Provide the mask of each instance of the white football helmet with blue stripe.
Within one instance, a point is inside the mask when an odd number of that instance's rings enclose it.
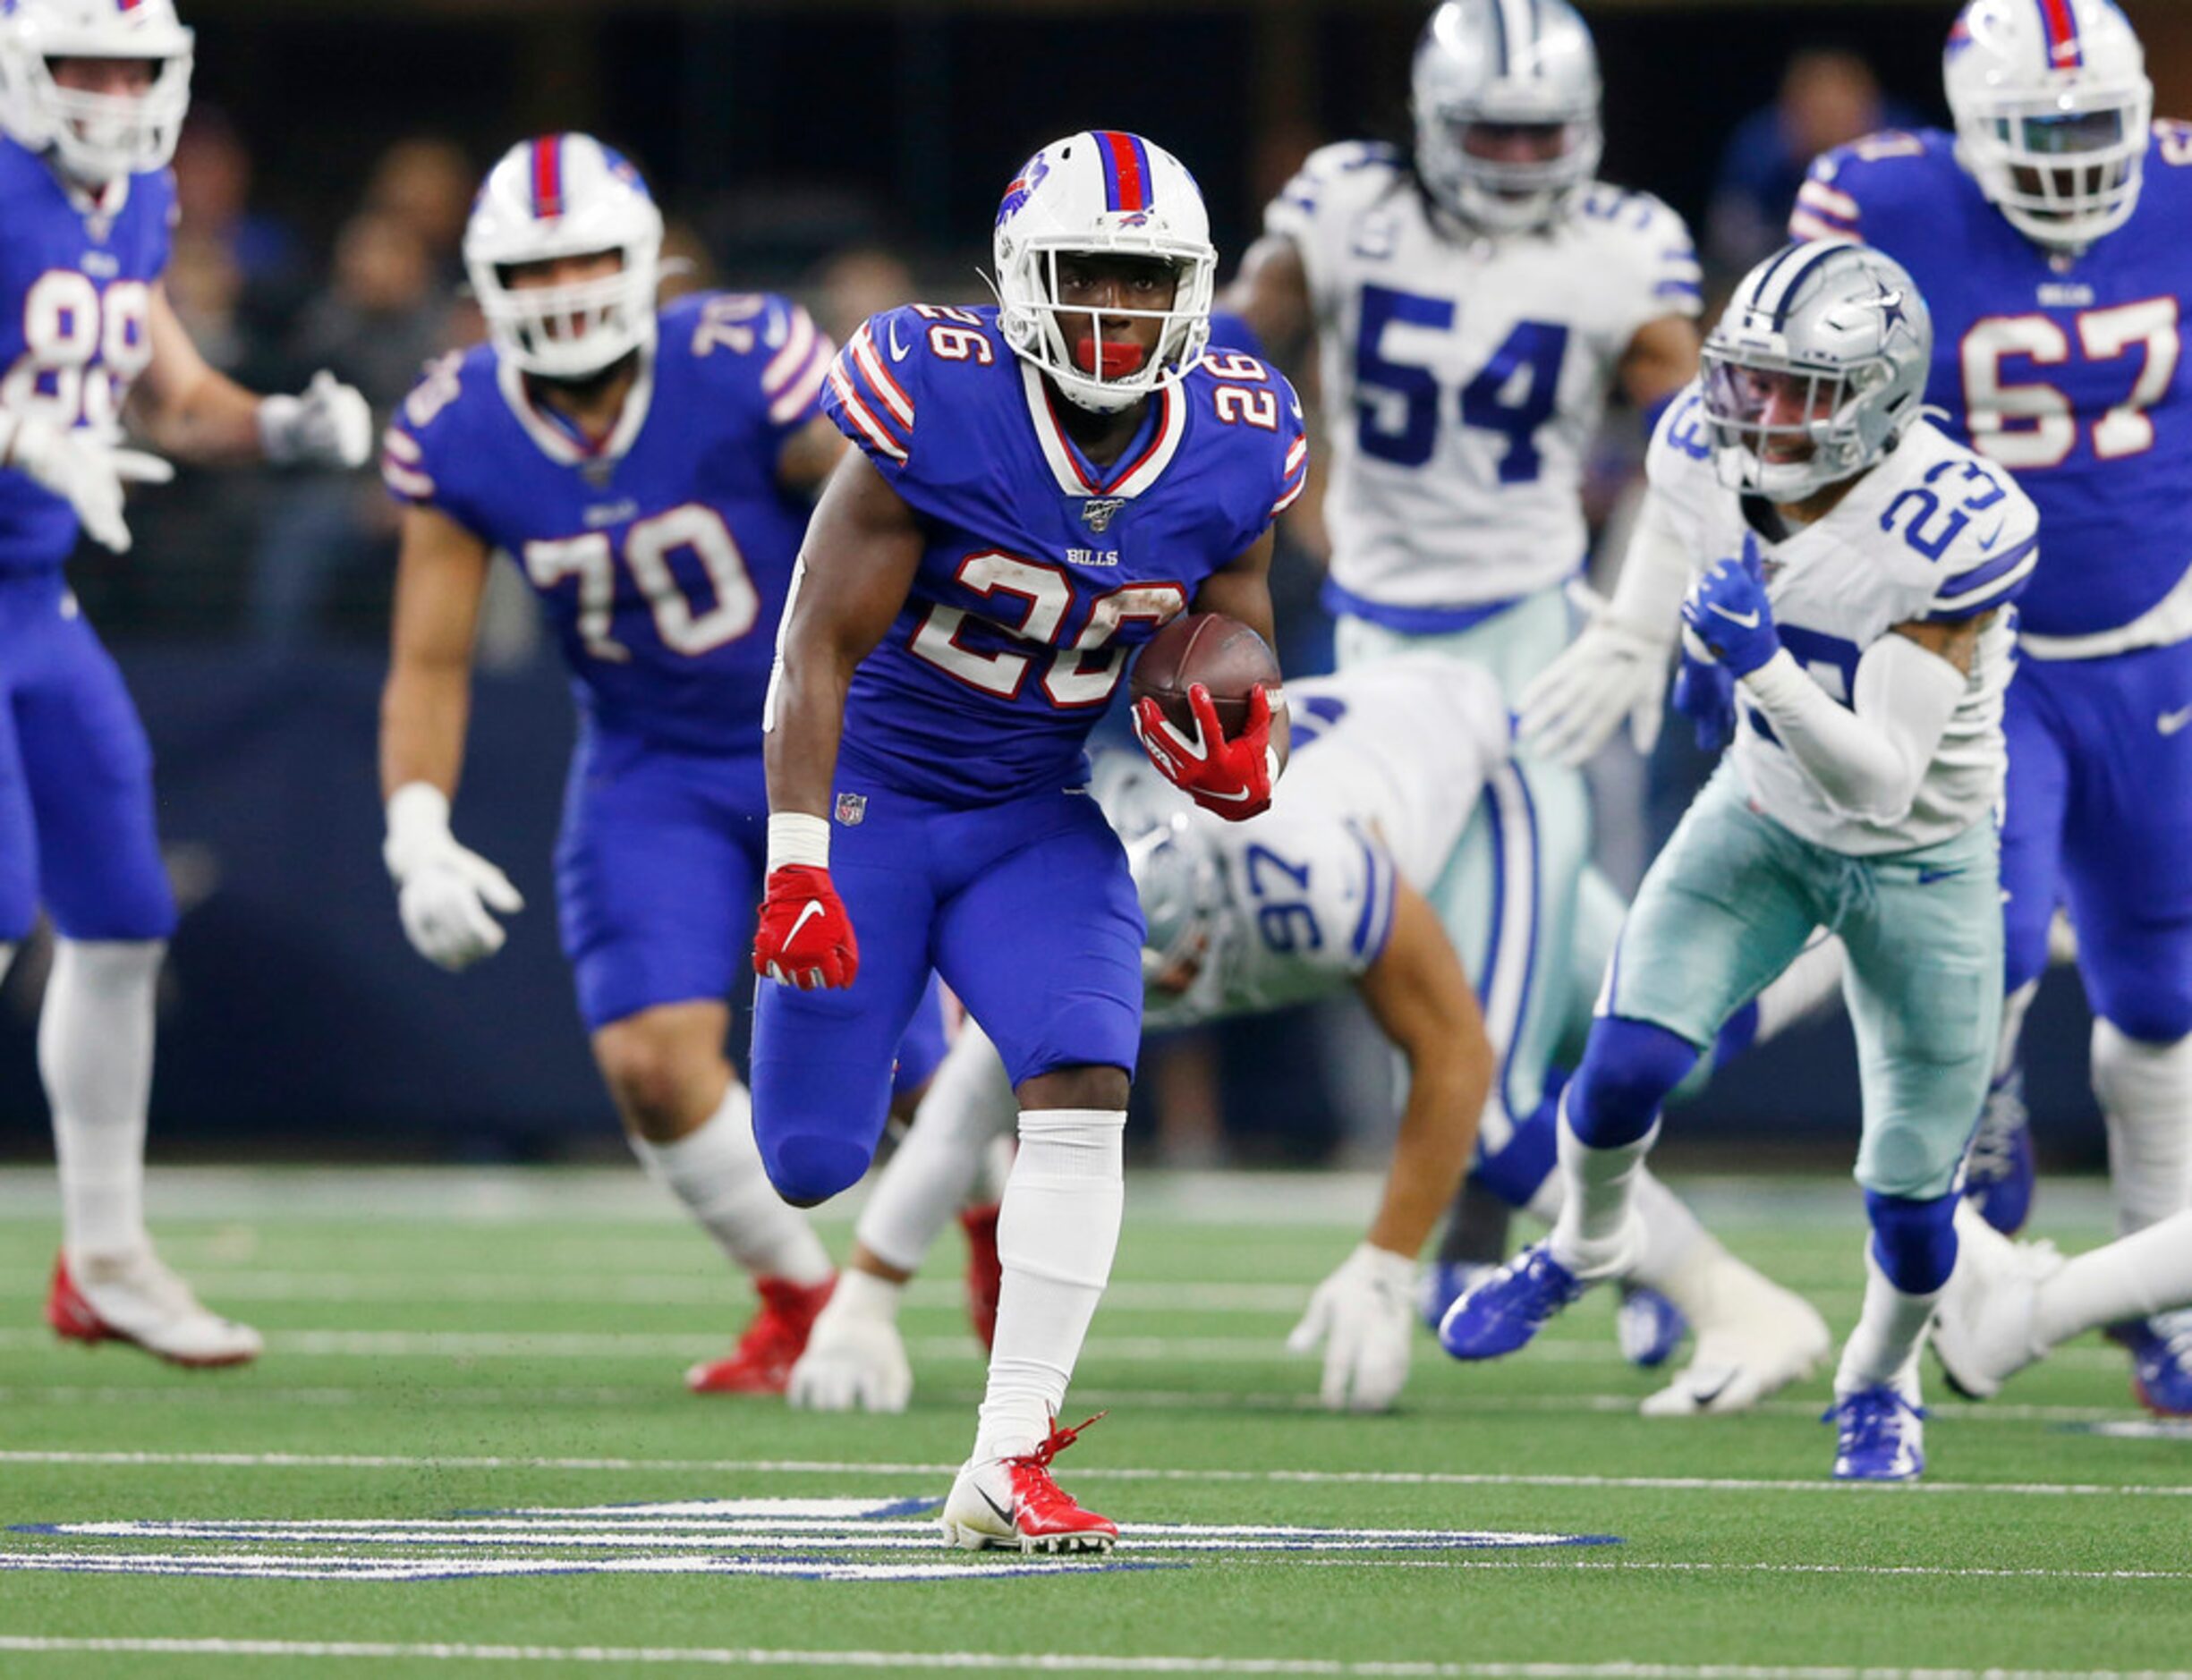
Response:
[[[654,343],[664,220],[636,169],[617,152],[583,133],[543,135],[512,147],[489,173],[475,199],[462,244],[467,271],[498,356],[527,373],[552,378],[583,378]],[[608,252],[620,254],[623,266],[612,276],[573,284],[514,287],[507,284],[511,268],[551,259]]]
[[[1185,969],[1189,972],[1209,958],[1225,894],[1221,863],[1210,836],[1192,819],[1186,802],[1138,755],[1109,750],[1094,755],[1091,791],[1126,851],[1146,926],[1142,961],[1145,981],[1157,982]]]
[[[1915,283],[1899,263],[1871,248],[1843,240],[1789,244],[1745,276],[1703,348],[1703,390],[1719,476],[1726,486],[1788,505],[1873,467],[1919,417],[1933,346],[1931,315]]]
[[[1955,120],[1959,157],[1990,200],[2018,230],[2043,246],[2079,250],[2123,225],[2137,207],[2149,140],[2154,94],[2137,36],[2112,0],[1970,0],[1952,28],[1943,56],[1946,92]]]
[[[1041,369],[1075,404],[1097,412],[1117,412],[1186,374],[1206,351],[1217,260],[1203,199],[1194,178],[1177,157],[1139,136],[1117,131],[1084,131],[1048,144],[1028,160],[1003,193],[992,242],[1002,331],[1015,352]],[[1075,341],[1091,338],[1088,310],[1062,310],[1058,302],[1057,261],[1064,253],[1144,257],[1172,265],[1178,279],[1170,306],[1163,310],[1111,310],[1106,316],[1160,318],[1163,324],[1155,352],[1139,367],[1113,374],[1100,363],[1085,368],[1075,353]],[[1084,324],[1070,335],[1060,315],[1075,316]]]
[[[89,186],[101,186],[129,174],[164,168],[172,159],[189,104],[195,34],[179,21],[173,0],[0,0],[0,124],[11,137],[33,152],[51,151],[65,174]],[[142,60],[153,66],[150,86],[141,94],[94,93],[62,88],[52,76],[52,62],[70,58]]]
[[[1589,29],[1566,0],[1445,0],[1428,19],[1416,47],[1412,71],[1411,105],[1415,133],[1415,166],[1423,184],[1442,207],[1474,225],[1493,231],[1517,231],[1545,225],[1593,178],[1602,155],[1601,77]],[[1488,141],[1499,130],[1545,130],[1551,144],[1547,156],[1525,159],[1500,157]]]

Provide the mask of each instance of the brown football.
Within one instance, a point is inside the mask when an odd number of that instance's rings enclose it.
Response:
[[[1194,717],[1186,697],[1189,687],[1199,683],[1208,690],[1227,738],[1236,737],[1247,720],[1249,694],[1260,683],[1277,687],[1282,678],[1276,658],[1262,637],[1247,624],[1219,613],[1185,614],[1166,624],[1142,650],[1133,668],[1129,690],[1134,701],[1153,698],[1167,718],[1185,732],[1194,730]]]

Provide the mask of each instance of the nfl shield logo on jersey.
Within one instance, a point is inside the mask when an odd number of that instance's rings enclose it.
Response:
[[[1105,530],[1117,514],[1126,504],[1126,497],[1101,497],[1089,499],[1084,504],[1081,517],[1092,530],[1100,533]]]
[[[858,826],[864,820],[867,800],[866,795],[852,793],[839,792],[836,797],[835,810],[836,821],[841,826],[850,827]]]

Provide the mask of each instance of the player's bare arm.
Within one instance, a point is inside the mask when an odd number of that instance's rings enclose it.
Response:
[[[766,775],[772,812],[826,816],[837,758],[846,691],[855,666],[881,640],[907,598],[921,557],[922,534],[913,511],[864,457],[848,454],[832,475],[809,527],[798,578],[780,636],[777,666],[766,726]]]
[[[277,465],[362,466],[371,448],[372,419],[363,395],[323,369],[301,395],[260,396],[238,384],[208,364],[179,319],[162,284],[152,288],[147,329],[153,354],[132,393],[128,412],[158,450],[202,465],[264,461]]]
[[[821,492],[848,446],[843,436],[827,417],[816,414],[786,439],[777,458],[776,475],[779,486],[794,496],[811,496]]]
[[[1470,1159],[1496,1061],[1478,1002],[1435,911],[1415,888],[1397,878],[1393,927],[1385,950],[1357,981],[1358,991],[1374,1021],[1408,1064],[1409,1090],[1383,1194],[1366,1240],[1379,1248],[1414,1260],[1454,1196]]]
[[[407,785],[423,782],[453,796],[459,777],[468,721],[472,668],[478,616],[491,560],[488,547],[478,536],[435,508],[415,505],[404,511],[392,626],[391,666],[381,702],[380,775],[384,799]]]
[[[1235,278],[1219,301],[1219,308],[1239,315],[1277,357],[1288,360],[1308,337],[1313,325],[1313,306],[1305,267],[1296,243],[1282,233],[1264,234],[1250,247]]]
[[[1983,632],[1993,623],[1998,614],[1989,613],[1968,620],[1947,624],[1913,622],[1892,626],[1892,632],[1947,660],[1962,675],[1968,678],[1973,668]]]
[[[1620,357],[1616,372],[1622,393],[1637,411],[1650,414],[1696,376],[1702,336],[1695,321],[1684,315],[1668,315],[1647,323],[1637,330]]]

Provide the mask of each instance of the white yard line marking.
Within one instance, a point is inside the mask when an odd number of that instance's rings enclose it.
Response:
[[[1843,1497],[1942,1495],[2192,1498],[2192,1485],[1919,1481],[1897,1484],[1850,1484],[1829,1481],[1474,1472],[1089,1467],[1075,1467],[1075,1479],[1178,1482],[1526,1488],[1677,1491],[1824,1493]],[[957,1472],[958,1464],[572,1457],[0,1450],[0,1464],[174,1466],[251,1469],[539,1470],[728,1475],[950,1476]]]
[[[568,1663],[630,1667],[681,1664],[725,1667],[836,1667],[903,1671],[1338,1676],[1366,1676],[1380,1680],[2192,1680],[2192,1671],[2027,1670],[1613,1663],[1466,1662],[956,1651],[769,1650],[750,1648],[560,1646],[166,1638],[96,1638],[0,1635],[0,1651],[25,1654],[96,1653],[329,1659]]]
[[[1569,1558],[1556,1562],[1454,1557],[1390,1559],[1366,1558],[1291,1559],[1299,1565],[1358,1568],[1550,1569],[1559,1568],[1669,1573],[1709,1573],[2116,1581],[2192,1581],[2192,1571],[2140,1570],[2082,1570],[2051,1567],[2014,1567],[1801,1564],[1758,1562],[1704,1562]]]

